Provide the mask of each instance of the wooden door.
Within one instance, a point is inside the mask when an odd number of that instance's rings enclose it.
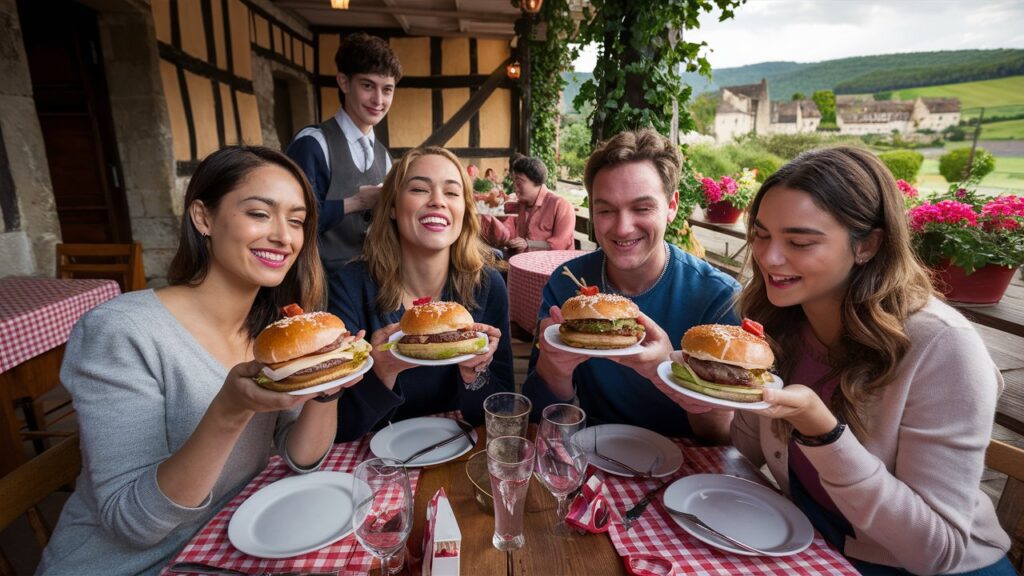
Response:
[[[132,241],[121,168],[118,156],[98,34],[97,12],[70,0],[18,0],[18,7],[31,75],[35,103],[44,140],[63,241],[67,243],[128,243]]]

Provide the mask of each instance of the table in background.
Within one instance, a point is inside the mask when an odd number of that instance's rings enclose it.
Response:
[[[4,475],[24,461],[14,404],[15,400],[25,397],[36,398],[54,388],[59,382],[59,370],[64,351],[64,347],[74,323],[91,308],[120,294],[120,289],[116,281],[108,280],[10,277],[0,279],[0,475]]]
[[[586,252],[571,250],[547,250],[521,253],[511,257],[509,261],[508,284],[510,307],[510,320],[532,334],[536,326],[543,290],[550,276],[565,262]]]

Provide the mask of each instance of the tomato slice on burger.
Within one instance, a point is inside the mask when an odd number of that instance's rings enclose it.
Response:
[[[746,331],[760,338],[765,339],[765,332],[763,326],[759,323],[753,320],[746,318],[744,318],[741,323],[741,328]]]
[[[304,313],[303,309],[296,303],[293,303],[283,307],[281,311],[287,317],[292,317],[300,315]]]

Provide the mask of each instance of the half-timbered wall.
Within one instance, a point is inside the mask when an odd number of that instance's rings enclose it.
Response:
[[[252,81],[251,47],[250,34],[252,27],[249,7],[240,0],[151,0],[160,58],[161,75],[172,129],[174,154],[180,176],[191,174],[200,159],[222,146],[239,143],[256,144],[263,143]]]
[[[452,150],[467,164],[476,164],[482,173],[489,167],[502,174],[516,145],[513,126],[514,84],[504,76],[504,69],[511,52],[507,40],[467,38],[407,37],[388,30],[371,30],[373,34],[386,38],[402,64],[403,76],[397,87],[390,112],[376,129],[376,134],[397,159],[411,148],[424,144],[460,111],[465,119],[448,139],[436,143]],[[315,30],[317,46],[315,62],[321,120],[331,117],[340,105],[334,57],[342,37],[351,30]],[[494,71],[502,75],[500,83],[479,107],[465,107]]]

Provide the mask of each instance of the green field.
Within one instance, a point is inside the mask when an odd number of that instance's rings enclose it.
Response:
[[[1001,115],[1024,113],[1024,75],[990,80],[907,89],[894,92],[893,96],[905,100],[911,100],[919,96],[928,97],[959,98],[964,119],[977,116],[979,107],[993,108],[999,107],[998,111],[986,109],[986,115],[997,113]]]
[[[1024,119],[1019,119],[989,123],[982,123],[982,130],[980,138],[984,140],[996,140],[1021,139],[1024,135]],[[1024,113],[1024,108],[1021,112]]]
[[[995,170],[984,178],[979,187],[982,191],[994,194],[1024,194],[1024,157],[1015,157],[1001,156],[996,158],[996,165]],[[947,190],[949,185],[939,173],[938,168],[938,159],[932,158],[926,158],[921,169],[916,186],[925,194]]]

